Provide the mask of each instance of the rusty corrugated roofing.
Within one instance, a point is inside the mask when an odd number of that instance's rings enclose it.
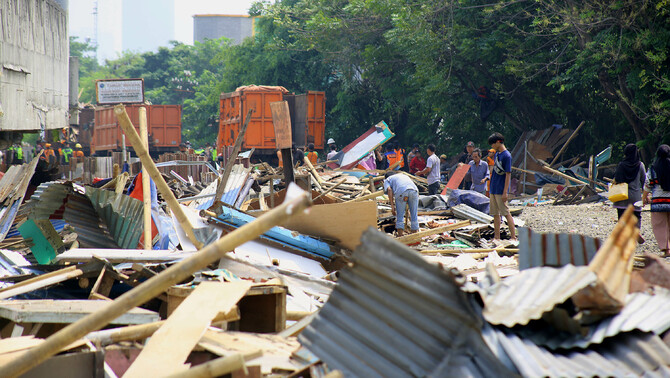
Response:
[[[567,264],[571,264],[577,266],[582,266],[587,265],[595,255],[602,243],[599,239],[577,234],[559,233],[538,233],[533,231],[529,228],[518,228],[519,248],[519,270],[535,267],[546,266],[563,266]]]

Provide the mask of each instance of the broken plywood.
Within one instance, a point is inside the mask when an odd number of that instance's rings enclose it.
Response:
[[[358,202],[352,202],[314,206],[305,214],[299,214],[293,217],[282,226],[284,227],[304,234],[336,240],[344,247],[353,250],[360,244],[360,238],[363,232],[370,227],[376,227],[377,221],[377,213],[376,202],[372,201],[362,201]]]

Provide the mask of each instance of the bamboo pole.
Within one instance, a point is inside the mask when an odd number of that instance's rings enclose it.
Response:
[[[549,165],[552,166],[555,164],[558,159],[566,149],[569,144],[576,136],[585,123],[583,120],[573,132],[556,155]]]
[[[151,201],[150,178],[146,168],[143,163],[142,175],[143,195],[143,216],[144,240],[143,238],[144,249],[148,250],[152,249],[151,224]],[[139,124],[140,134],[142,141],[142,145],[148,150],[149,146],[148,141],[148,133],[147,124],[146,107],[139,107]]]
[[[166,322],[164,320],[154,322],[110,329],[97,331],[87,334],[84,338],[102,346],[108,345],[124,341],[135,341],[142,340],[149,337],[161,327]],[[214,323],[224,321],[235,321],[240,319],[238,306],[234,306],[231,310],[226,313],[220,313],[211,321]]]
[[[469,254],[476,253],[497,252],[501,252],[518,253],[519,249],[517,248],[512,249],[510,248],[457,248],[453,249],[443,249],[421,250],[417,252],[424,254],[436,254],[440,253],[451,254]]]
[[[233,166],[236,160],[242,145],[251,116],[253,112],[253,108],[249,108],[249,109],[243,124],[239,131],[234,145],[231,154],[226,162],[223,175],[219,179],[217,187],[216,194],[214,201],[220,201],[224,193],[226,183],[232,171]]]
[[[470,220],[467,220],[448,225],[411,234],[396,238],[397,241],[406,244],[410,244],[419,241],[424,237],[457,229],[470,225]]]
[[[325,180],[323,180],[315,169],[311,162],[307,156],[303,156],[304,163],[305,165],[312,174],[318,183],[319,184],[323,184]]]
[[[344,177],[342,180],[337,183],[333,186],[328,189],[324,192],[322,193],[318,196],[313,199],[313,201],[315,201],[320,198],[330,193],[331,192],[343,183],[347,181],[346,177],[345,179]]]
[[[251,360],[262,356],[262,350],[258,350],[242,354],[238,353],[228,356],[222,357],[200,364],[182,372],[175,373],[168,376],[170,378],[210,378],[222,376],[241,369],[245,369],[245,360]]]
[[[147,150],[142,143],[141,139],[134,127],[123,105],[118,105],[113,108],[119,123],[141,161],[143,166],[147,171],[156,184],[158,190],[166,201],[170,209],[174,214],[190,241],[199,249],[203,246],[201,242],[196,239],[192,226],[180,205],[151,158]]]
[[[0,370],[5,377],[16,377],[31,369],[55,354],[74,341],[93,331],[100,329],[129,310],[146,302],[159,295],[172,286],[184,280],[195,272],[205,268],[210,264],[225,256],[227,252],[242,244],[258,237],[271,228],[284,222],[293,215],[300,213],[311,204],[310,196],[304,192],[300,197],[284,203],[253,221],[227,234],[220,239],[202,249],[197,253],[154,276],[119,297],[98,311],[88,315],[62,329],[49,337],[42,343],[0,366]],[[139,138],[135,132],[135,137]]]
[[[375,199],[376,197],[384,195],[384,191],[382,190],[380,191],[379,191],[366,195],[347,201],[345,202],[357,202],[366,200],[371,199]]]

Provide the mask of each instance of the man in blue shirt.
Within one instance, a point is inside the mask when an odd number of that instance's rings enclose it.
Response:
[[[414,183],[407,175],[394,171],[390,171],[385,174],[384,187],[384,191],[387,192],[393,215],[396,215],[396,228],[398,237],[404,235],[404,218],[406,205],[409,207],[411,227],[412,233],[418,231],[419,227],[418,220],[418,189]]]
[[[493,171],[491,174],[490,197],[490,213],[494,218],[494,239],[500,240],[500,225],[502,216],[506,217],[511,239],[516,241],[514,221],[507,206],[508,193],[510,184],[512,161],[511,153],[505,148],[503,135],[495,131],[489,138],[488,142],[491,146],[491,148],[496,150],[494,161]]]

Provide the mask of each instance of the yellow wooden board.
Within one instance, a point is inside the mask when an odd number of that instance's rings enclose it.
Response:
[[[179,306],[164,323],[159,330],[155,332],[124,376],[128,378],[137,377],[155,377],[166,376],[187,369],[184,363],[194,347],[200,340],[211,321],[220,312],[227,312],[245,295],[251,286],[251,282],[245,281],[238,281],[230,283],[210,282],[200,283],[196,288]]]

